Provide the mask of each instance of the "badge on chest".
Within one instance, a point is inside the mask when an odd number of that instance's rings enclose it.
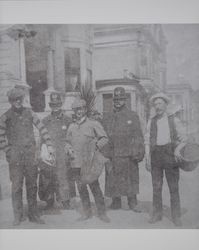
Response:
[[[62,130],[66,130],[67,129],[66,125],[63,125],[62,128]]]

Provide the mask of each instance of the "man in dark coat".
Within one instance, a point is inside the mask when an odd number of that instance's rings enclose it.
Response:
[[[47,129],[52,141],[55,151],[56,160],[55,161],[55,167],[51,167],[51,175],[49,175],[51,182],[50,189],[46,190],[46,194],[44,198],[43,198],[47,203],[46,209],[54,207],[53,206],[56,194],[56,200],[61,203],[62,203],[63,209],[70,209],[70,200],[71,196],[75,196],[75,183],[69,180],[68,176],[69,164],[69,160],[68,160],[64,150],[66,133],[69,125],[71,122],[71,118],[65,115],[61,108],[63,103],[61,97],[60,93],[54,92],[50,96],[50,100],[49,105],[51,108],[51,114],[50,114],[42,120],[44,124]]]
[[[37,168],[35,160],[36,144],[34,136],[33,125],[38,129],[42,138],[46,143],[49,154],[53,154],[54,150],[48,133],[42,122],[38,118],[35,113],[34,114],[30,108],[23,107],[24,93],[21,89],[15,87],[8,92],[8,98],[11,105],[11,108],[0,117],[0,149],[4,150],[9,166],[10,179],[12,183],[12,202],[14,213],[14,221],[13,225],[19,225],[23,219],[23,202],[22,198],[23,188],[23,182],[25,178],[28,206],[28,216],[30,221],[33,222],[43,224],[43,220],[39,217],[37,209]]]
[[[112,209],[121,209],[121,196],[127,196],[128,200],[128,204],[130,209],[136,212],[141,212],[137,205],[137,195],[139,192],[139,174],[138,163],[143,160],[144,154],[144,141],[139,119],[138,115],[133,111],[129,110],[126,106],[126,96],[125,89],[121,87],[117,87],[114,91],[114,110],[105,114],[103,118],[103,125],[107,133],[109,138],[109,142],[108,147],[103,149],[103,154],[110,159],[112,163],[112,167],[107,167],[106,172],[105,195],[112,198],[112,203],[110,207]]]

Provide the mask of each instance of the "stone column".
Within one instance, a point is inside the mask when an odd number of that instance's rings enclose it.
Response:
[[[137,112],[137,108],[136,97],[136,90],[134,89],[131,93],[131,109],[136,112]]]
[[[46,106],[45,111],[50,111],[49,103],[50,99],[50,94],[55,91],[54,86],[54,63],[53,56],[54,52],[52,48],[50,47],[48,48],[47,65],[47,81],[48,87],[46,91],[44,92],[45,94],[45,102]]]
[[[20,77],[19,81],[15,86],[16,88],[20,88],[24,90],[25,94],[24,105],[26,107],[31,107],[30,102],[30,98],[29,91],[31,87],[27,84],[26,77],[26,68],[25,53],[24,38],[24,34],[23,34],[19,32],[19,37],[18,41],[19,45],[19,73]]]
[[[87,73],[86,58],[86,52],[85,48],[80,48],[80,79],[81,85],[85,85],[87,77]]]
[[[141,31],[137,31],[137,37],[136,52],[136,60],[135,71],[135,75],[138,77],[140,77],[140,55],[141,39]]]

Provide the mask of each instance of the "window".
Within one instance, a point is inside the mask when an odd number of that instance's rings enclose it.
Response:
[[[182,96],[178,94],[174,96],[176,97],[175,98],[176,104],[180,104],[182,107],[183,103]]]
[[[70,92],[77,91],[80,89],[80,49],[78,48],[66,48],[65,51],[65,88],[66,92]]]
[[[47,71],[38,71],[34,72],[27,72],[27,79],[30,85],[31,85],[30,94],[30,103],[34,112],[44,112],[45,108],[45,100],[44,89],[45,91],[47,87],[46,72]]]

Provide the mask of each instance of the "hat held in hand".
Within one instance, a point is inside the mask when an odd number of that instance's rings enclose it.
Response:
[[[47,147],[47,145],[45,144],[43,144],[42,143],[40,156],[42,161],[43,162],[50,166],[54,166],[55,164],[55,159],[53,155],[51,154],[49,154]]]

